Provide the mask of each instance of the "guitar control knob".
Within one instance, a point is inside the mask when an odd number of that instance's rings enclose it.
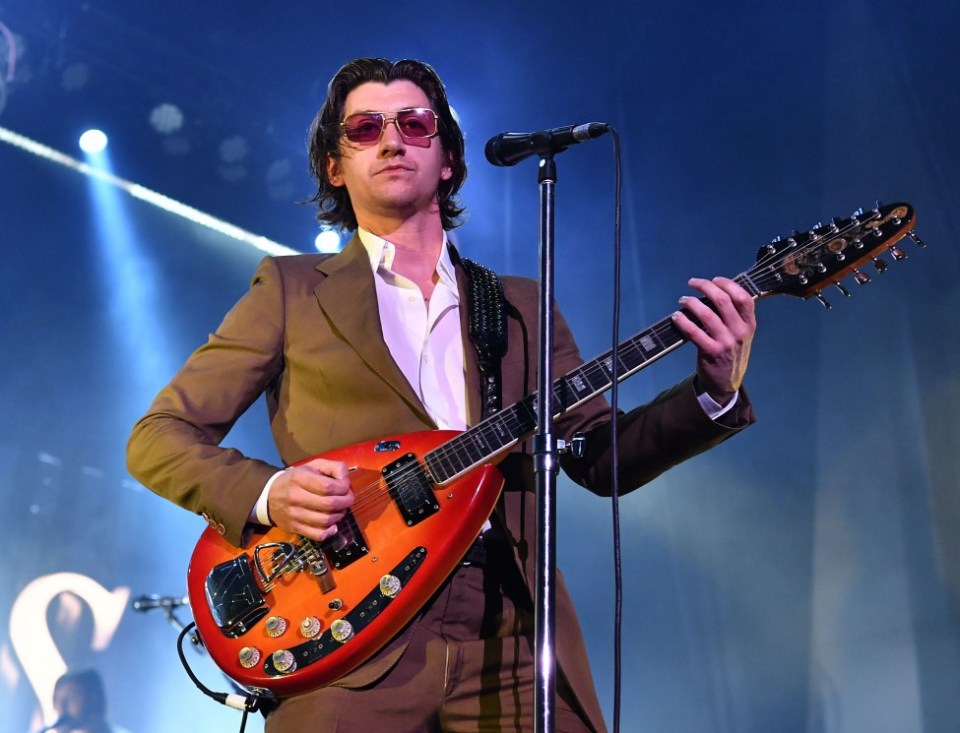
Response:
[[[293,653],[285,649],[280,649],[273,653],[272,660],[275,667],[280,673],[286,673],[293,672],[296,668],[296,660]]]
[[[379,588],[381,593],[388,598],[393,598],[400,592],[402,585],[400,579],[393,575],[387,574],[382,577],[379,582]]]
[[[275,638],[281,636],[286,630],[288,625],[285,618],[277,616],[269,616],[265,622],[265,629],[268,636]]]
[[[331,624],[330,632],[332,637],[337,641],[344,644],[347,641],[353,636],[354,632],[352,625],[344,619],[338,619]]]
[[[321,627],[321,623],[318,618],[310,616],[303,619],[299,627],[301,635],[307,638],[313,638],[319,634]]]
[[[243,647],[238,654],[238,658],[240,665],[246,669],[249,669],[257,665],[261,658],[261,653],[256,647]]]

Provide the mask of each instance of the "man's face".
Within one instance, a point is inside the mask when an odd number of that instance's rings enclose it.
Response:
[[[56,711],[59,717],[67,716],[76,723],[83,722],[87,715],[84,691],[77,685],[72,682],[67,682],[56,689],[53,702]]]
[[[360,227],[369,228],[380,218],[409,218],[422,213],[439,213],[436,194],[439,181],[452,177],[438,135],[431,138],[403,138],[394,122],[388,122],[378,140],[371,143],[354,143],[342,136],[340,144],[341,157],[338,161],[328,155],[327,172],[330,182],[336,186],[346,186]],[[422,89],[411,81],[399,80],[386,85],[374,82],[363,83],[346,96],[343,119],[360,112],[382,112],[389,118],[399,110],[414,108],[430,108],[430,102]]]

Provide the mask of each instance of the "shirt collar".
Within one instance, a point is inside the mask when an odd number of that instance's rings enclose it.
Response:
[[[368,256],[372,270],[375,274],[381,267],[392,274],[392,266],[396,251],[396,246],[390,242],[361,228],[357,228],[357,234]],[[440,254],[436,266],[436,271],[441,281],[456,293],[458,292],[455,270],[449,251],[447,234],[444,230]]]

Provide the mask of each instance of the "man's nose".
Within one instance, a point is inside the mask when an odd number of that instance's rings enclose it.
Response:
[[[385,120],[383,129],[381,133],[380,142],[381,150],[400,150],[405,148],[406,141],[400,133],[399,124],[395,118],[389,118]]]

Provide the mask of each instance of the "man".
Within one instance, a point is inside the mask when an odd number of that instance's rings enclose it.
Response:
[[[188,361],[134,429],[128,451],[129,470],[149,488],[203,516],[236,545],[249,522],[268,524],[317,540],[333,536],[355,500],[346,464],[321,458],[294,465],[335,448],[385,436],[437,428],[462,429],[480,420],[481,389],[477,355],[469,339],[468,274],[445,236],[462,212],[456,194],[466,175],[462,133],[452,115],[440,79],[422,62],[356,59],[339,70],[312,128],[310,158],[318,186],[319,219],[358,232],[341,254],[264,259],[246,296],[228,313],[217,332]],[[507,481],[481,540],[482,557],[472,551],[410,624],[369,661],[325,688],[284,700],[268,718],[267,731],[529,731],[533,726],[534,655],[531,590],[535,575],[535,491],[529,450],[518,445],[500,465]],[[741,385],[755,328],[752,298],[731,280],[690,280],[713,308],[690,296],[681,302],[700,324],[678,312],[673,322],[698,348],[696,375],[618,420],[622,490],[632,489],[673,465],[725,439],[754,419]],[[556,719],[560,732],[605,729],[579,629],[568,594],[559,582],[557,606],[558,689]],[[528,279],[504,277],[509,342],[502,363],[502,404],[511,405],[536,388],[537,286]],[[599,398],[558,418],[557,437],[585,433],[585,455],[561,459],[566,473],[597,494],[610,493],[609,414]],[[218,446],[237,418],[260,394],[265,392],[278,451],[288,468],[282,469]],[[582,362],[563,318],[556,319],[556,374],[564,374]]]
[[[88,669],[79,671],[67,672],[57,679],[54,689],[53,702],[58,718],[56,725],[43,729],[66,733],[128,733],[125,729],[112,725],[108,721],[106,711],[106,696],[102,679],[96,670]]]

